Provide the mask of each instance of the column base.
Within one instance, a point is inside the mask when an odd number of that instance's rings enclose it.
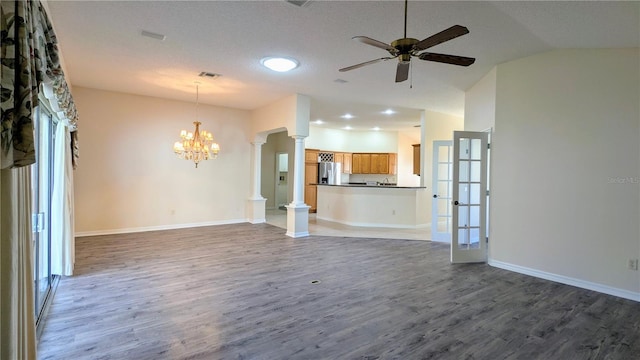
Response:
[[[251,198],[247,200],[246,213],[248,221],[252,224],[265,223],[266,221],[266,198]]]
[[[294,205],[290,204],[285,206],[287,209],[287,230],[286,235],[294,238],[305,237],[309,236],[308,228],[308,224],[309,212],[310,206],[304,204],[300,205]]]

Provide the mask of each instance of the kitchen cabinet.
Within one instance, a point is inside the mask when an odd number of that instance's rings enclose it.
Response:
[[[393,153],[352,153],[352,174],[387,174],[394,175],[396,174],[397,160],[397,154]]]
[[[371,154],[367,153],[352,153],[352,174],[371,174]]]
[[[319,151],[312,149],[307,149],[305,152],[305,176],[304,197],[304,201],[306,205],[310,206],[309,212],[316,212],[317,204],[317,188],[316,184],[318,180],[318,157]]]
[[[388,169],[388,174],[392,175],[396,175],[397,173],[397,154],[395,153],[389,153],[389,157],[388,164],[389,164]]]
[[[420,151],[421,145],[419,144],[414,144],[413,147],[413,174],[418,175],[420,175]]]
[[[371,154],[371,174],[389,174],[389,154]]]
[[[309,211],[311,213],[315,213],[317,210],[317,185],[306,185],[305,188],[304,201],[306,205],[310,206]]]
[[[334,156],[334,160],[332,160],[336,163],[340,163],[341,165],[341,167],[343,167],[344,157],[344,153],[334,153],[333,156]]]
[[[351,172],[351,154],[349,153],[334,153],[334,162],[342,164],[341,165],[341,172],[344,174],[350,174]]]
[[[343,153],[342,173],[347,174],[351,174],[352,172],[352,154],[350,153]]]
[[[312,163],[317,163],[318,161],[319,150],[311,149],[306,149],[305,152],[305,163],[309,163],[314,162]]]

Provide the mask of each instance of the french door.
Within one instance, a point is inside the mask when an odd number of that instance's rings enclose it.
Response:
[[[453,175],[452,171],[453,157],[453,143],[450,139],[445,141],[433,141],[432,183],[433,190],[432,207],[431,241],[438,241],[447,242],[451,241],[452,223],[452,205],[451,201],[452,197]]]
[[[451,263],[485,262],[487,258],[487,223],[486,219],[487,207],[488,132],[479,132],[454,131],[453,149],[452,220]]]

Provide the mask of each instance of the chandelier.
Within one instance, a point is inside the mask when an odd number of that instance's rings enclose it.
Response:
[[[204,160],[215,159],[220,151],[219,145],[213,141],[213,134],[207,131],[198,129],[202,122],[194,121],[195,129],[194,133],[181,130],[180,134],[181,140],[174,143],[173,150],[180,159],[191,160],[195,163],[195,167],[197,168],[200,161]],[[199,95],[198,90],[198,85],[196,85],[196,121],[197,119],[198,99]]]

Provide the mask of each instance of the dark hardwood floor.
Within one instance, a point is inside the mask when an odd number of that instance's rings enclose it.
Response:
[[[61,280],[39,343],[38,359],[563,359],[638,359],[640,355],[640,303],[517,274],[485,265],[450,265],[447,245],[423,241],[313,236],[299,239],[286,238],[282,229],[266,224],[239,224],[145,233],[77,238],[76,275]]]

